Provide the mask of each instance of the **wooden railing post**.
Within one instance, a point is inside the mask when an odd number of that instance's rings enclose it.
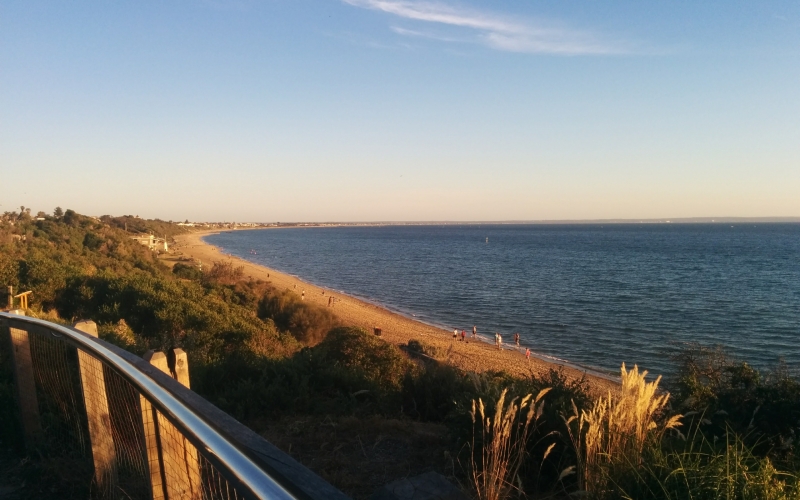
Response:
[[[30,450],[35,449],[42,439],[42,431],[30,347],[28,331],[8,326],[17,397],[20,408],[20,416],[26,447]]]
[[[182,349],[176,348],[172,350],[172,357],[174,360],[174,366],[172,367],[171,374],[174,378],[186,388],[190,388],[189,370],[187,353]]]
[[[183,463],[185,465],[186,475],[193,493],[193,498],[200,498],[202,485],[199,457],[196,447],[191,444],[184,436],[182,439]],[[177,381],[188,389],[190,389],[189,367],[187,353],[182,349],[176,348],[171,351],[172,356],[168,357],[173,360],[172,375]]]
[[[154,500],[164,500],[166,495],[164,486],[165,482],[164,471],[162,466],[157,421],[157,414],[152,405],[145,397],[140,395],[140,402],[150,477],[152,496]],[[167,359],[163,352],[158,352],[150,350],[144,356],[145,360],[157,368],[162,371],[168,371]]]
[[[164,495],[170,500],[175,499],[198,500],[202,497],[200,467],[196,448],[162,415],[156,411],[155,420],[157,429],[158,443],[157,451],[160,451],[159,472],[163,472]],[[180,377],[185,379],[188,387],[188,362],[185,354],[182,350],[178,349],[171,352],[177,357],[175,366],[179,369],[173,374],[168,365],[167,358],[162,352],[155,352],[149,351],[144,358],[160,370],[174,378]],[[148,445],[148,455],[151,464],[153,463],[149,442]],[[154,469],[151,465],[151,480]],[[157,485],[153,484],[153,490],[155,490]]]
[[[79,349],[78,354],[80,377],[88,424],[95,473],[94,477],[103,498],[114,498],[116,494],[117,480],[116,454],[111,425],[108,401],[102,362],[85,352]],[[80,321],[74,324],[74,328],[93,337],[98,337],[97,325],[92,321]]]

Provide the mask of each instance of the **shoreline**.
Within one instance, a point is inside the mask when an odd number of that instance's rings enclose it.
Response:
[[[382,330],[381,339],[399,346],[405,345],[411,340],[420,340],[433,345],[447,354],[446,362],[461,369],[480,373],[493,370],[504,371],[516,376],[544,375],[550,368],[561,369],[571,381],[585,376],[593,393],[602,394],[619,387],[615,378],[604,373],[564,361],[547,359],[544,355],[531,351],[531,358],[528,362],[524,356],[524,348],[519,349],[512,343],[506,343],[502,350],[495,349],[495,345],[479,334],[479,339],[471,339],[471,331],[467,335],[466,342],[452,340],[452,330],[442,328],[405,315],[368,299],[355,296],[306,281],[300,277],[269,268],[223,252],[202,238],[226,231],[215,229],[182,234],[174,237],[173,251],[198,260],[206,266],[218,262],[231,262],[243,267],[245,276],[269,282],[278,290],[291,290],[300,295],[305,291],[305,299],[327,308],[329,296],[336,297],[336,302],[330,309],[345,325],[361,327],[370,332],[377,326]],[[268,228],[244,228],[240,230],[272,229]]]

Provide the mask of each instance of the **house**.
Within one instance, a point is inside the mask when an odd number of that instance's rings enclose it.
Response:
[[[144,234],[136,235],[130,237],[143,245],[154,251],[164,252],[168,252],[168,245],[166,237],[164,238],[158,238],[151,234],[148,235]]]

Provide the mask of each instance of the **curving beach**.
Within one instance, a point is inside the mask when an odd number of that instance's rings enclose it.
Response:
[[[217,248],[205,242],[203,237],[220,231],[202,231],[175,236],[175,243],[172,248],[175,253],[196,259],[209,266],[216,262],[229,262],[243,267],[245,276],[270,282],[277,289],[295,291],[298,295],[305,291],[305,299],[327,308],[330,296],[336,297],[335,304],[330,310],[339,317],[345,325],[361,327],[369,331],[376,327],[382,330],[381,338],[396,345],[403,345],[414,339],[423,341],[449,353],[447,362],[463,370],[479,372],[498,370],[521,376],[546,373],[550,368],[562,368],[569,379],[575,379],[585,376],[594,392],[604,393],[608,390],[613,390],[617,385],[615,381],[574,367],[561,365],[532,356],[530,360],[525,359],[524,353],[515,349],[498,350],[493,344],[469,339],[472,332],[467,332],[467,342],[452,341],[452,330],[446,330],[423,323],[354,297],[308,283],[296,277],[223,253]],[[503,339],[507,346],[513,340],[507,336]]]

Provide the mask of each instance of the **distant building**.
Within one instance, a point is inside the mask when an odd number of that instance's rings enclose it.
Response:
[[[168,252],[168,244],[166,238],[158,238],[151,234],[149,235],[139,235],[131,236],[131,238],[143,245],[148,247],[150,250]]]

